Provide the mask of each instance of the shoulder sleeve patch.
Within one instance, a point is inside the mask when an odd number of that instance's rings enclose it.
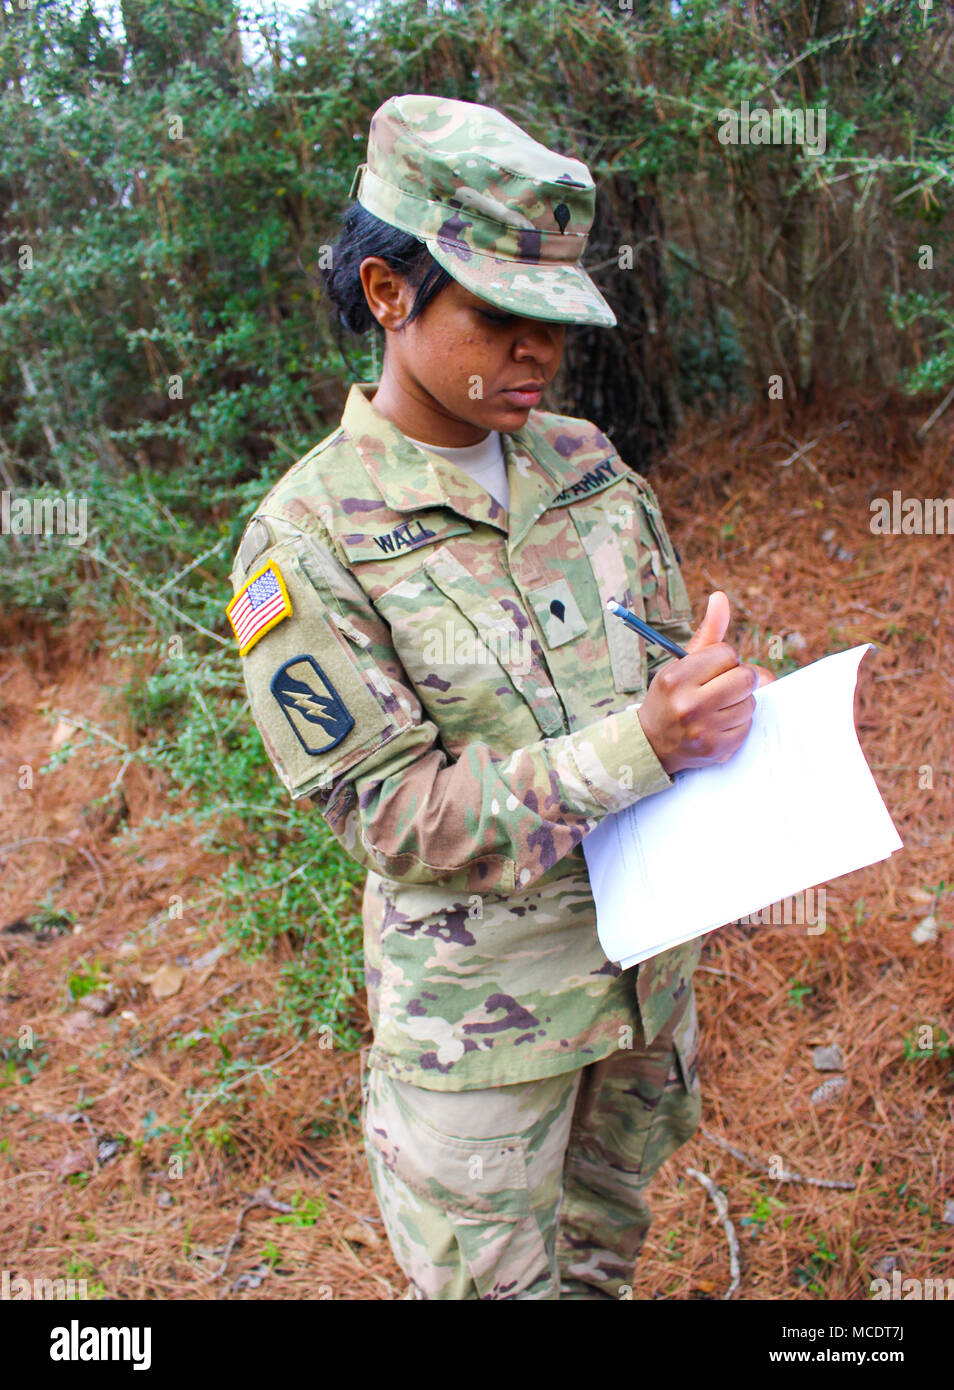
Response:
[[[285,581],[276,563],[270,560],[246,580],[225,609],[239,646],[240,657],[246,655],[263,636],[293,612]]]
[[[372,648],[355,640],[357,630],[322,599],[302,562],[305,554],[311,555],[305,540],[283,542],[275,549],[280,553],[283,581],[289,600],[289,616],[243,657],[242,670],[251,709],[271,762],[294,800],[328,788],[338,778],[372,758],[413,722],[410,710],[403,708],[376,661]],[[268,564],[278,569],[275,557]]]
[[[271,678],[270,688],[280,708],[306,753],[315,757],[328,752],[342,742],[354,726],[354,720],[329,678],[314,658],[307,654],[302,654],[283,663]]]

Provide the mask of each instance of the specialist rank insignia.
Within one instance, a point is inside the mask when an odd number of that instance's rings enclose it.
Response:
[[[306,753],[317,755],[327,752],[342,742],[354,725],[354,720],[329,679],[313,658],[303,654],[286,662],[277,670],[270,683],[270,689]]]

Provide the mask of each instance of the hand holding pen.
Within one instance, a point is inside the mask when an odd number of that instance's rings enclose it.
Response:
[[[706,614],[684,650],[613,600],[606,606],[648,640],[682,658],[667,664],[655,677],[637,714],[643,729],[661,764],[670,775],[683,769],[726,762],[741,745],[749,731],[755,704],[753,692],[762,679],[754,666],[741,664],[734,648],[723,640],[730,621],[729,600],[721,590],[709,596]]]

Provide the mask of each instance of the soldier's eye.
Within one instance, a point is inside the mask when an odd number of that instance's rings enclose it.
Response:
[[[486,311],[479,311],[481,316],[489,321],[497,323],[504,323],[512,320],[515,316],[508,313],[500,314],[496,314]]]

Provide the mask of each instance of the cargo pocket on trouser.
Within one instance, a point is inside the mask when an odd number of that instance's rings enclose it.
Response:
[[[545,1299],[557,1297],[555,1259],[549,1252],[531,1200],[524,1142],[519,1134],[487,1138],[458,1137],[438,1131],[413,1112],[413,1087],[401,1082],[398,1088],[382,1070],[369,1067],[363,1126],[366,1152],[376,1194],[394,1256],[420,1297],[428,1299]],[[474,1105],[488,1105],[487,1092],[474,1093]]]
[[[565,1197],[558,1242],[558,1259],[564,1278],[564,1294],[569,1297],[626,1296],[636,1260],[653,1220],[644,1191],[658,1170],[696,1130],[702,1113],[697,1076],[698,1025],[692,992],[676,1022],[669,1021],[650,1045],[621,1050],[586,1069],[567,1153]]]

